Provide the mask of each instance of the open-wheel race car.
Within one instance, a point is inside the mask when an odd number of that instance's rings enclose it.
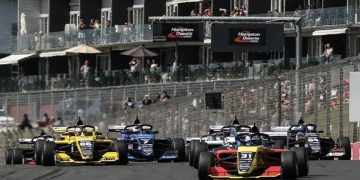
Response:
[[[242,134],[246,134],[252,131],[252,127],[251,127],[247,125],[231,125],[229,126],[210,126],[209,128],[209,132],[207,135],[203,135],[202,137],[197,139],[193,138],[191,142],[190,140],[189,147],[189,165],[195,168],[198,168],[198,163],[200,152],[205,148],[212,152],[214,152],[220,148],[221,149],[226,148],[230,148],[235,142],[235,137],[238,135]]]
[[[322,131],[318,131],[316,124],[304,124],[303,126],[299,125],[293,125],[289,127],[280,127],[272,128],[274,132],[263,132],[270,135],[277,139],[280,147],[291,149],[294,147],[303,147],[307,149],[308,154],[311,159],[330,159],[351,160],[351,149],[349,137],[339,137],[336,142],[330,137],[325,136],[321,136]]]
[[[45,166],[52,166],[58,164],[115,164],[124,165],[128,163],[127,146],[125,142],[121,141],[113,141],[100,136],[101,134],[94,126],[88,125],[74,125],[76,126],[64,127],[54,127],[54,132],[60,134],[62,137],[53,141],[38,141],[35,144],[35,161]]]
[[[43,146],[43,142],[48,141],[52,142],[56,139],[52,136],[51,136],[43,134],[42,135],[31,138],[19,138],[18,146],[14,148],[6,148],[5,153],[5,163],[6,165],[17,164],[40,164],[39,159],[40,161],[39,155],[35,149],[44,147]]]
[[[154,131],[152,126],[147,124],[134,124],[125,126],[115,125],[108,125],[108,138],[111,132],[119,132],[122,134],[114,138],[120,140],[126,142],[128,150],[128,154],[129,160],[136,161],[151,161],[156,160],[160,162],[169,162],[173,161],[177,162],[181,162],[185,160],[185,141],[181,138],[156,138],[155,135],[159,131]]]
[[[200,153],[198,165],[198,176],[199,180],[220,179],[232,179],[255,178],[274,178],[295,179],[295,178],[308,175],[309,169],[307,154],[305,148],[301,147],[296,147],[291,151],[283,149],[272,149],[271,147],[273,143],[269,135],[260,133],[251,133],[247,134],[242,134],[237,136],[235,139],[241,143],[235,148],[221,149],[214,152],[204,151]]]

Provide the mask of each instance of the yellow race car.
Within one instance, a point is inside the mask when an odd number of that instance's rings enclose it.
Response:
[[[100,136],[101,134],[94,126],[86,125],[75,125],[77,126],[63,127],[54,127],[54,132],[59,133],[61,137],[53,141],[36,141],[35,146],[35,160],[41,162],[39,163],[45,166],[53,166],[57,164],[113,164],[126,165],[128,162],[128,148],[126,143],[122,141],[106,139]]]

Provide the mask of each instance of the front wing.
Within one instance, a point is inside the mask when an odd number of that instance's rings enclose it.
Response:
[[[271,178],[269,179],[277,178],[281,176],[281,166],[272,166],[266,169],[261,175],[247,176],[241,176],[236,174],[238,173],[231,173],[227,170],[222,167],[217,166],[215,167],[210,167],[210,172],[209,177],[213,178],[214,179],[262,179]]]
[[[100,159],[96,161],[88,160],[76,160],[71,158],[70,156],[63,152],[59,152],[57,153],[56,154],[56,162],[59,163],[79,164],[92,164],[109,163],[113,163],[118,161],[119,159],[119,154],[116,152],[108,152],[103,155]]]

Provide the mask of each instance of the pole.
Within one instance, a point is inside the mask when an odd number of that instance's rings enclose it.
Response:
[[[296,33],[296,63],[295,82],[295,99],[294,115],[294,119],[299,120],[301,111],[300,109],[301,97],[300,81],[300,75],[299,71],[301,67],[302,62],[301,58],[302,54],[302,19],[301,19],[295,23]]]

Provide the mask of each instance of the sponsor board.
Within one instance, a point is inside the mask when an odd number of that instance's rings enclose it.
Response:
[[[154,29],[153,34],[153,39],[156,43],[156,41],[160,42],[165,41],[203,41],[204,37],[204,24],[202,23],[176,23],[158,22],[154,22],[153,25]]]

